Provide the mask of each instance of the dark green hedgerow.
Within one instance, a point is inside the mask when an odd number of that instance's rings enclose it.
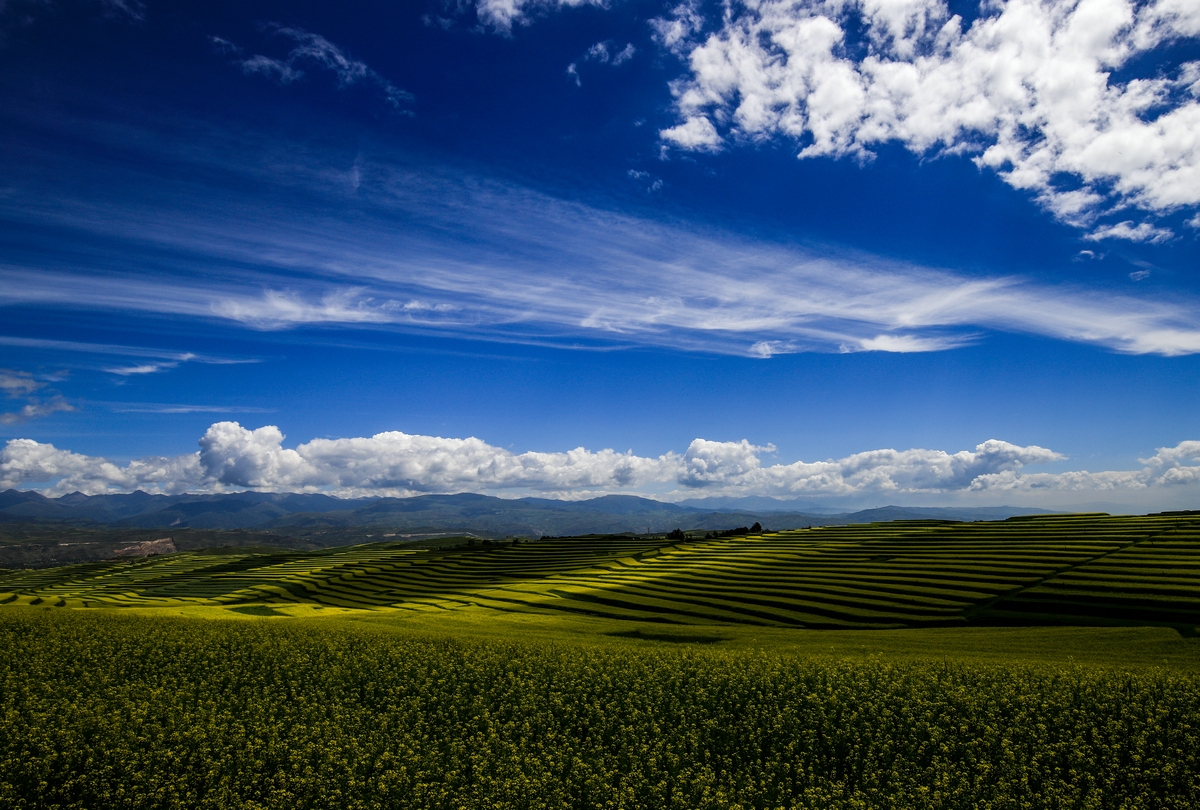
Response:
[[[1200,806],[1200,676],[1165,670],[1123,670],[806,659],[794,655],[629,645],[597,646],[417,637],[342,623],[275,621],[207,622],[20,610],[0,614],[0,808],[671,808],[1193,808]]]

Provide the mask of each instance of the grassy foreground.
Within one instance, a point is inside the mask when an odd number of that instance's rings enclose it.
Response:
[[[60,610],[9,606],[0,612],[0,804],[12,808],[745,808],[1192,808],[1200,806],[1200,659],[1196,641],[1164,628],[984,628],[882,631],[805,631],[737,626],[685,627],[531,615],[500,616],[482,608],[433,616],[394,611],[336,613],[293,607],[267,617],[215,607],[168,610]]]

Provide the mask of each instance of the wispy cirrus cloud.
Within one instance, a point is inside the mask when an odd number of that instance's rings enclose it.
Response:
[[[1035,493],[1100,495],[1113,493],[1167,499],[1194,493],[1200,482],[1200,441],[1185,441],[1140,461],[1142,469],[1126,471],[1027,472],[1026,467],[1064,462],[1064,455],[1036,445],[1020,446],[993,438],[970,450],[884,449],[861,452],[837,459],[767,464],[762,458],[775,452],[774,446],[696,438],[685,450],[649,457],[608,449],[593,451],[581,447],[565,452],[513,452],[473,437],[463,439],[385,432],[368,437],[313,440],[288,448],[278,427],[270,425],[250,430],[233,421],[214,423],[199,440],[200,451],[185,456],[140,458],[123,466],[27,439],[11,439],[0,453],[0,488],[42,485],[47,492],[113,492],[140,489],[157,492],[256,490],[298,492],[325,492],[347,496],[468,492],[572,498],[619,492],[639,492],[672,500],[703,495],[744,495],[842,498],[867,496],[882,500],[924,495],[975,497]]]
[[[144,196],[136,185],[102,204],[59,190],[51,197],[0,198],[0,215],[17,227],[55,227],[68,236],[73,253],[57,258],[53,245],[44,246],[36,263],[11,259],[0,265],[0,304],[150,313],[222,321],[260,330],[312,326],[414,330],[506,341],[569,345],[646,346],[760,357],[803,351],[939,351],[986,339],[989,330],[1023,333],[1144,354],[1180,355],[1200,352],[1200,305],[1185,293],[1162,298],[1143,285],[1136,294],[1041,282],[1019,274],[991,275],[924,266],[828,245],[787,243],[624,213],[443,166],[410,163],[390,153],[348,155],[345,162],[243,133],[210,134],[193,149],[128,126],[91,130],[151,156],[213,168],[262,190],[257,198],[192,179],[171,181],[170,204],[164,205],[158,180]],[[103,166],[82,163],[73,174],[108,187],[112,180]],[[145,355],[150,363],[180,362],[179,355]]]
[[[126,255],[165,250],[203,259],[207,266],[258,267],[226,278],[212,271],[176,277],[148,277],[125,271],[82,275],[67,268],[0,266],[0,303],[138,311],[223,320],[265,330],[324,324],[363,328],[423,329],[503,340],[535,340],[564,343],[585,339],[619,345],[645,345],[763,357],[795,351],[937,351],[982,339],[981,329],[1019,332],[1108,347],[1122,352],[1176,355],[1200,352],[1200,308],[1185,300],[1130,296],[1041,283],[1022,277],[974,277],[837,249],[774,244],[710,230],[702,232],[564,201],[525,189],[475,181],[469,193],[471,239],[447,242],[443,235],[461,228],[464,187],[453,181],[427,181],[410,188],[391,188],[383,168],[375,198],[352,223],[324,221],[303,210],[249,227],[215,210],[158,212],[153,226],[133,206],[116,217],[110,211],[74,209],[68,225],[126,239]],[[399,233],[387,223],[400,211],[429,224]],[[226,235],[218,248],[208,236],[215,231]]]
[[[149,363],[126,366],[121,366],[107,368],[103,369],[109,373],[121,376],[134,376],[151,374],[177,367],[179,363],[170,362],[166,363]]]
[[[99,370],[124,377],[151,374],[176,368],[183,363],[196,363],[206,365],[238,365],[259,363],[262,359],[214,356],[192,352],[181,352],[145,347],[0,335],[0,346],[8,346],[48,352],[57,355],[87,354],[107,356],[110,360],[121,358],[143,358],[150,361],[98,366]],[[0,370],[0,392],[8,393],[20,386],[33,386],[32,391],[45,385],[44,381],[35,379],[29,373]],[[97,368],[88,363],[84,368]]]
[[[246,74],[259,74],[283,84],[288,84],[303,78],[305,67],[322,69],[336,76],[339,88],[362,83],[373,85],[382,91],[388,103],[398,108],[415,100],[411,93],[396,86],[360,60],[352,58],[344,50],[320,35],[300,28],[271,24],[265,28],[277,36],[290,41],[292,46],[286,55],[278,58],[260,54],[249,54],[240,46],[227,39],[217,36],[208,38],[218,51],[232,58]]]
[[[141,0],[101,0],[101,4],[109,14],[116,16],[123,17],[136,22],[141,22],[145,20],[146,6]]]
[[[223,414],[260,414],[273,413],[276,409],[253,406],[232,405],[192,404],[141,402],[93,402],[89,404],[104,406],[115,413],[158,414],[170,415],[200,413]]]

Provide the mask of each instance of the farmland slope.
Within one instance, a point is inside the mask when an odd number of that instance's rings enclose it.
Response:
[[[242,611],[256,605],[274,609],[302,605],[369,610],[452,611],[466,608],[674,624],[732,624],[845,629],[1043,624],[1165,625],[1191,634],[1200,623],[1200,513],[1180,513],[1130,517],[1099,515],[1039,516],[978,523],[911,521],[816,528],[741,537],[677,541],[661,537],[597,536],[451,548],[418,548],[406,543],[373,543],[335,549],[263,553],[197,551],[131,560],[109,561],[38,570],[0,571],[0,603],[74,607],[145,607],[222,606]]]

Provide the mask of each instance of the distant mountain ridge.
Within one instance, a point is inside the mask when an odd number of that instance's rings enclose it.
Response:
[[[140,491],[128,494],[88,496],[78,492],[52,499],[35,492],[9,490],[0,493],[0,522],[91,524],[135,528],[253,529],[285,534],[313,534],[322,530],[372,527],[406,533],[470,532],[485,535],[561,535],[667,531],[675,528],[713,530],[761,523],[768,528],[781,529],[805,526],[912,519],[993,520],[1017,515],[1040,514],[1047,510],[1012,507],[945,508],[889,506],[847,513],[805,512],[780,501],[784,508],[771,508],[770,499],[720,499],[705,508],[703,498],[677,504],[630,495],[611,495],[580,501],[563,501],[541,498],[505,499],[479,494],[425,495],[406,498],[375,497],[346,499],[320,494],[246,492],[211,495],[153,495]]]

